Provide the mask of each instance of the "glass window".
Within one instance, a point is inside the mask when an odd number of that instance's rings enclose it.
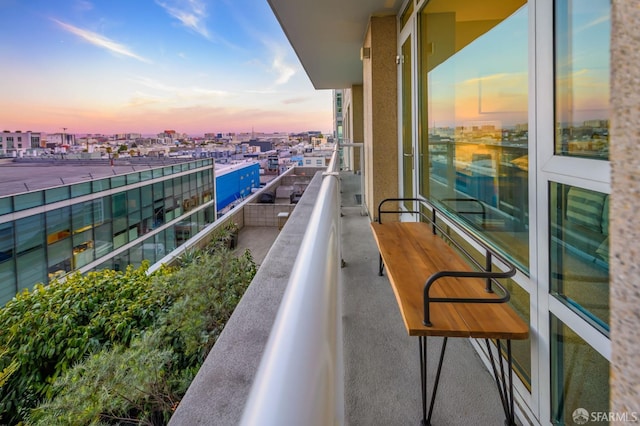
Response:
[[[18,195],[14,196],[15,210],[17,211],[26,210],[26,209],[39,206],[43,204],[43,191],[36,191]]]
[[[110,222],[108,222],[95,228],[94,232],[95,240],[95,255],[96,259],[97,259],[108,254],[112,251],[113,245],[112,239],[113,241],[112,227]]]
[[[16,285],[15,262],[14,258],[4,262],[0,261],[0,306],[4,305],[15,296],[16,292]]]
[[[153,201],[153,191],[152,186],[148,185],[141,188],[140,187],[142,207],[143,205],[143,207],[152,205]]]
[[[48,281],[52,281],[52,280],[63,276],[73,269],[72,260],[72,244],[71,239],[65,239],[48,245],[47,252],[47,267]]]
[[[13,258],[14,252],[14,244],[13,225],[10,223],[0,224],[0,263],[7,261]]]
[[[0,224],[0,307],[8,301],[16,294],[16,277],[15,270],[14,243],[13,226],[11,223]]]
[[[0,198],[0,215],[1,215],[13,212],[12,203],[12,197],[2,197],[4,198]]]
[[[156,201],[160,201],[163,199],[163,195],[164,187],[163,182],[153,183],[153,200]]]
[[[126,269],[129,264],[129,256],[127,251],[125,251],[125,252],[118,255],[113,258],[113,269],[117,271],[122,271],[126,270]]]
[[[127,184],[129,184],[138,183],[140,180],[140,174],[138,173],[134,173],[127,175]]]
[[[59,241],[70,237],[71,233],[71,216],[69,207],[62,208],[53,210],[46,213],[46,222],[47,244],[51,245]]]
[[[110,189],[110,179],[103,179],[99,180],[96,180],[92,182],[93,190],[94,193],[97,192]]]
[[[555,0],[555,75],[556,135],[555,148],[556,154],[601,159],[609,159],[609,113],[611,5],[611,0]]]
[[[91,189],[92,187],[91,182],[85,182],[77,184],[71,186],[71,195],[72,197],[76,197],[84,195],[87,195],[91,193]]]
[[[112,195],[112,204],[113,226],[113,230],[114,234],[118,234],[123,231],[127,228],[127,218],[126,197],[126,193],[120,193]]]
[[[135,188],[127,191],[127,208],[129,212],[134,212],[139,211],[141,207],[140,188]]]
[[[45,232],[43,232],[44,228],[44,214],[37,214],[28,217],[16,220],[15,224],[16,250],[17,254],[19,254],[44,247],[44,240]],[[43,263],[40,259],[39,263]]]
[[[572,186],[551,182],[550,187],[550,229],[551,233],[550,252],[551,293],[594,324],[607,334],[609,328],[609,195]]]
[[[93,229],[89,229],[89,230],[73,235],[73,268],[77,269],[82,267],[94,260],[95,250],[94,251]]]
[[[414,8],[413,0],[410,0],[410,1],[405,8],[401,15],[400,20],[401,24],[401,28],[403,28],[409,20],[413,12]],[[341,105],[341,99],[338,99],[338,101]]]
[[[573,416],[577,409],[586,410],[587,414],[595,412],[605,413],[609,411],[609,362],[561,321],[551,314],[551,374],[552,422],[556,425],[570,425],[583,423],[574,422]],[[589,424],[609,424],[608,421],[598,422],[591,418],[587,418]]]
[[[474,3],[431,0],[420,13],[419,51],[420,115],[421,137],[419,149],[419,193],[439,204],[455,218],[490,242],[524,269],[528,269],[528,63],[528,9],[525,0],[494,0],[483,2],[480,10]]]
[[[147,250],[143,251],[143,247],[145,244],[138,244],[132,248],[128,251],[129,253],[129,262],[133,267],[138,268],[141,264],[143,259],[145,258],[144,255]],[[146,244],[152,246],[154,244]]]
[[[116,176],[111,178],[111,186],[112,188],[116,188],[124,186],[126,183],[125,176]]]
[[[61,187],[53,188],[45,190],[45,203],[48,204],[64,200],[69,199],[70,195],[69,194],[69,186],[65,186]]]
[[[73,230],[74,234],[79,233],[85,231],[93,226],[93,203],[89,202],[75,204],[71,206],[72,218]]]
[[[103,198],[94,200],[90,202],[92,206],[93,220],[94,226],[101,224],[106,221],[110,220],[110,211],[109,213],[110,202],[109,204],[110,199],[108,197],[104,199]]]
[[[43,246],[31,250],[18,255],[16,260],[17,278],[18,291],[22,291],[24,289],[31,289],[35,284],[40,283],[46,284],[48,281],[46,270],[46,262],[44,261],[46,253]],[[38,229],[40,233],[42,228]]]

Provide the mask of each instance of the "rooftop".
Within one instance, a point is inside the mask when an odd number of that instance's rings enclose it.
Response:
[[[47,159],[19,160],[20,161],[6,160],[0,161],[0,197],[29,191],[40,190],[58,186],[79,183],[99,179],[181,163],[194,160],[193,158],[185,159],[154,158],[147,157],[140,159],[131,158],[114,160],[113,167],[108,159],[103,160]]]

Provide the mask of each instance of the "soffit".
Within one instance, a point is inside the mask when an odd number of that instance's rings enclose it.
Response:
[[[395,15],[402,1],[400,0],[267,0],[313,85],[317,89],[333,89],[348,88],[355,84],[362,84],[362,63],[360,59],[360,53],[370,16]]]

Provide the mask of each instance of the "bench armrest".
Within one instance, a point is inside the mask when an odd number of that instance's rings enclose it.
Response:
[[[481,271],[439,271],[430,276],[425,284],[423,292],[423,303],[424,315],[423,324],[428,327],[432,325],[430,318],[430,309],[429,304],[432,302],[437,303],[441,302],[458,303],[507,303],[510,299],[510,294],[508,290],[497,281],[497,279],[513,277],[516,273],[516,269],[513,267],[505,272]],[[432,286],[437,280],[444,277],[470,278],[491,280],[495,285],[499,287],[503,295],[501,298],[469,298],[455,297],[439,298],[430,297],[429,293]],[[488,286],[486,292],[493,292]]]

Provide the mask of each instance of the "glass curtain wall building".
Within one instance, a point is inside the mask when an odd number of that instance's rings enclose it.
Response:
[[[139,266],[145,258],[153,264],[215,220],[215,207],[214,164],[212,159],[187,162],[73,184],[17,194],[0,198],[0,304],[4,304],[18,292],[37,283],[45,283],[74,271],[85,272],[98,269],[124,269],[128,265]]]

